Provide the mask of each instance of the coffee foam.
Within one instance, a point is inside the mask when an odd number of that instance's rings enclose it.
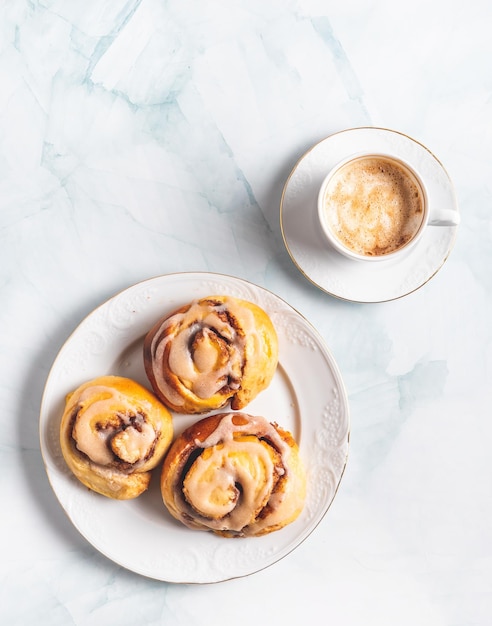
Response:
[[[328,225],[339,241],[352,251],[365,256],[379,256],[388,254],[401,248],[413,238],[419,229],[424,216],[424,203],[422,194],[417,183],[410,174],[394,161],[381,156],[368,156],[357,158],[343,165],[328,183],[324,194],[324,212]]]

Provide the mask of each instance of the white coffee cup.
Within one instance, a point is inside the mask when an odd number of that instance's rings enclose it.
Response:
[[[318,197],[318,215],[323,232],[333,248],[349,258],[371,262],[392,259],[405,254],[418,243],[428,226],[456,226],[459,222],[458,211],[430,207],[424,182],[414,169],[400,158],[388,154],[374,153],[364,153],[351,156],[336,165],[323,180]]]

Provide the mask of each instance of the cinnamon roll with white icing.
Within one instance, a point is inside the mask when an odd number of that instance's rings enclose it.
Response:
[[[297,444],[291,434],[262,417],[231,412],[215,414],[202,419],[185,430],[174,442],[165,458],[161,476],[161,489],[163,500],[171,515],[189,528],[210,531],[226,537],[259,536],[279,530],[296,519],[303,509],[306,495],[306,477]]]
[[[253,303],[228,296],[211,296],[190,303],[158,321],[146,336],[144,343],[144,360],[145,370],[155,394],[170,408],[179,413],[201,413],[223,407],[229,402],[232,409],[237,410],[243,408],[271,383],[278,363],[278,341],[275,329],[269,317],[265,311]]]
[[[166,407],[149,391],[134,381],[126,378],[114,376],[104,376],[85,383],[67,396],[65,409],[61,421],[60,434],[61,450],[67,465],[76,477],[88,488],[110,498],[119,499],[129,499],[137,497],[147,489],[151,478],[151,472],[162,460],[171,443],[173,435],[172,417]]]

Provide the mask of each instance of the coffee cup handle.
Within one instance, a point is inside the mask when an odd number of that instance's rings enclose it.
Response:
[[[460,216],[458,212],[453,210],[443,209],[438,209],[436,210],[432,210],[428,220],[428,224],[434,226],[457,226],[460,222]]]

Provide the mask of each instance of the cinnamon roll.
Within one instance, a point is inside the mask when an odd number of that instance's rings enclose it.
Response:
[[[126,378],[114,376],[104,376],[85,383],[67,396],[60,429],[61,450],[67,464],[75,476],[87,487],[107,497],[117,499],[129,499],[137,497],[147,489],[151,478],[151,470],[159,464],[171,443],[173,435],[172,417],[167,408],[162,405],[152,393],[134,381]]]
[[[144,360],[145,370],[154,391],[161,401],[178,413],[200,413],[221,408],[229,402],[232,409],[237,410],[243,408],[271,383],[278,361],[278,341],[275,329],[267,313],[255,304],[228,296],[212,296],[189,303],[157,322],[147,335],[144,342]]]
[[[175,440],[165,458],[161,475],[161,491],[164,502],[171,515],[189,528],[210,531],[226,537],[260,536],[280,529],[297,519],[304,506],[306,491],[306,476],[299,454],[298,446],[291,434],[262,417],[239,412],[228,412],[205,417],[188,428]]]

